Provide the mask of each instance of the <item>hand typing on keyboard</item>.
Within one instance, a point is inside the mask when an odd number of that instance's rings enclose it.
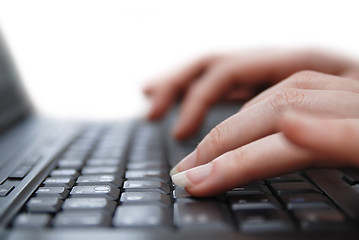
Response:
[[[185,188],[188,192],[196,196],[214,195],[250,182],[310,167],[359,166],[359,149],[356,145],[359,141],[359,63],[336,55],[309,51],[275,52],[258,51],[233,55],[215,55],[203,58],[191,64],[186,68],[161,80],[150,84],[143,90],[152,100],[152,107],[148,115],[149,120],[161,118],[180,94],[184,96],[179,118],[173,132],[175,138],[184,139],[190,136],[202,122],[209,107],[217,101],[231,99],[242,101],[251,98],[259,88],[270,86],[269,88],[247,102],[239,112],[215,127],[198,145],[195,151],[182,160],[171,172],[173,183]]]

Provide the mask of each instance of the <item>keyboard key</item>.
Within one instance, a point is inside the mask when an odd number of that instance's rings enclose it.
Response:
[[[169,194],[170,192],[170,187],[169,185],[159,181],[144,181],[130,180],[126,180],[124,184],[124,190],[127,191],[157,191],[165,194]]]
[[[116,188],[112,187],[108,185],[97,185],[93,186],[76,186],[71,190],[70,195],[74,197],[104,197],[111,200],[115,200],[119,198],[120,192],[120,190]]]
[[[48,177],[43,183],[45,186],[50,187],[64,187],[67,189],[69,189],[73,187],[75,183],[74,179],[71,177]]]
[[[41,187],[36,191],[36,195],[39,197],[55,197],[61,199],[62,199],[66,198],[70,191],[63,187]]]
[[[132,170],[158,170],[167,171],[168,169],[167,165],[165,163],[156,161],[147,161],[145,162],[131,162],[127,164],[127,169]]]
[[[249,195],[247,196],[232,196],[228,198],[232,210],[242,210],[261,209],[280,209],[281,207],[278,201],[274,197],[267,195]]]
[[[305,171],[306,175],[316,183],[330,199],[332,199],[339,208],[351,219],[359,223],[359,204],[358,206],[359,198],[358,194],[359,190],[359,185],[357,185],[350,186],[349,184],[342,179],[343,173],[337,169],[310,169]],[[352,189],[357,186],[357,189]]]
[[[101,210],[106,211],[111,214],[113,213],[117,205],[115,201],[111,201],[105,198],[70,198],[66,199],[62,207],[65,210]]]
[[[76,178],[80,175],[79,174],[76,169],[56,169],[54,170],[49,174],[53,177],[71,177]]]
[[[332,208],[325,208],[327,209],[321,208],[323,209],[297,209],[293,211],[295,217],[299,220],[301,228],[306,231],[319,230],[333,230],[344,229],[348,228],[345,216],[340,212],[336,209]]]
[[[122,186],[123,182],[123,180],[117,176],[113,175],[82,175],[84,176],[79,176],[79,177],[76,182],[78,186],[79,185],[109,185],[118,188]]]
[[[111,166],[123,164],[123,162],[117,159],[113,158],[106,158],[102,159],[96,158],[91,158],[86,161],[86,165],[89,166]]]
[[[55,197],[34,197],[29,200],[26,206],[27,206],[27,210],[30,212],[49,212],[53,213],[58,211],[60,209],[63,202],[64,201],[60,199]]]
[[[345,181],[350,185],[352,185],[359,184],[359,172],[358,170],[346,169],[344,170],[343,171],[343,177],[344,181]]]
[[[159,180],[165,182],[169,182],[170,178],[168,174],[160,170],[127,170],[125,175],[126,179],[133,180],[137,179],[146,180]]]
[[[113,225],[117,227],[167,227],[172,222],[170,216],[170,212],[168,208],[164,208],[157,205],[122,205],[117,208],[113,221]]]
[[[171,200],[169,195],[163,194],[159,192],[124,192],[121,196],[120,201],[124,204],[136,204],[151,203],[158,204],[165,207],[169,207],[171,203]]]
[[[287,208],[291,210],[301,208],[327,208],[331,206],[332,205],[330,201],[324,196],[320,194],[316,193],[303,193],[301,194],[285,194],[280,196],[281,200],[285,203]]]
[[[235,188],[231,190],[226,193],[227,196],[248,195],[264,195],[271,194],[271,193],[267,186],[259,182],[255,182],[253,183],[252,183],[242,187]]]
[[[308,182],[285,182],[281,183],[275,183],[271,184],[271,185],[274,190],[278,195],[296,193],[313,193],[318,191],[317,188],[310,183]]]
[[[15,187],[14,185],[1,185],[0,188],[0,197],[4,197],[8,195]]]
[[[256,210],[243,210],[235,211],[234,214],[239,224],[240,231],[247,232],[265,232],[290,231],[294,230],[294,226],[289,218],[285,212],[283,211],[272,209],[258,209]]]
[[[191,196],[185,189],[181,187],[175,186],[173,192],[173,198],[176,199],[183,199],[190,198]]]
[[[181,230],[185,231],[190,230],[197,231],[195,230],[218,231],[230,231],[232,228],[229,212],[226,206],[223,204],[216,202],[201,201],[193,202],[180,201],[174,204],[174,222],[177,227]]]
[[[92,158],[115,158],[119,159],[123,158],[124,154],[124,151],[120,149],[106,149],[102,150],[100,149],[96,149],[91,155]]]
[[[84,160],[80,159],[60,159],[58,163],[58,167],[62,169],[68,169],[66,168],[74,169],[78,170],[81,169],[84,163]]]
[[[267,181],[271,183],[288,182],[303,182],[308,181],[299,173],[290,173],[292,174],[288,174],[272,178],[266,179]]]
[[[22,213],[16,217],[13,223],[13,224],[15,227],[24,228],[38,228],[45,227],[49,226],[51,218],[49,214],[40,214],[26,213]]]
[[[124,171],[124,169],[121,169],[117,166],[86,166],[81,170],[82,175],[96,175],[111,174],[115,174],[119,176],[122,176]]]
[[[110,225],[111,219],[111,217],[106,213],[102,211],[92,211],[88,212],[78,211],[72,212],[68,211],[64,211],[57,214],[55,218],[53,223],[55,227],[101,227]]]
[[[9,176],[9,178],[13,178],[20,179],[24,178],[27,174],[32,168],[34,164],[35,163],[24,163],[16,168]]]

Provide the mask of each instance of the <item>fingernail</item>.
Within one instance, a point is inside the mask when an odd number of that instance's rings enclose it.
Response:
[[[174,184],[180,187],[190,187],[203,181],[209,176],[212,170],[212,162],[208,164],[203,165],[181,172],[176,174],[172,176],[172,180]]]
[[[176,165],[170,172],[170,176],[174,176],[173,175],[185,170],[195,167],[196,163],[197,153],[197,151],[195,150],[187,156]]]

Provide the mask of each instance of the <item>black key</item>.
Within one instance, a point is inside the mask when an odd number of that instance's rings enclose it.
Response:
[[[344,215],[336,209],[332,208],[323,208],[321,209],[297,209],[293,211],[295,217],[299,220],[301,228],[308,231],[315,230],[333,230],[344,229],[348,228],[348,224]]]
[[[78,186],[79,185],[108,185],[119,188],[120,187],[122,186],[123,182],[123,180],[119,177],[115,175],[82,175],[84,176],[79,176],[79,177],[76,182]]]
[[[36,191],[36,195],[39,197],[55,197],[61,199],[62,199],[66,198],[70,191],[63,187],[41,187]]]
[[[124,184],[124,190],[127,191],[157,191],[165,194],[169,194],[170,192],[170,187],[169,185],[159,181],[144,181],[130,180],[126,180]]]
[[[75,183],[74,179],[71,177],[48,177],[43,183],[45,186],[50,187],[64,187],[67,189],[69,189],[73,187]]]
[[[86,164],[88,166],[110,166],[119,165],[123,163],[123,162],[117,159],[113,158],[98,159],[98,158],[87,159]]]
[[[117,200],[120,194],[120,190],[116,188],[112,187],[108,185],[96,185],[94,186],[76,186],[71,190],[70,195],[74,197],[104,197],[111,200]]]
[[[175,186],[173,192],[173,197],[176,199],[183,199],[190,198],[191,196],[185,189],[181,187]]]
[[[120,201],[124,204],[138,204],[151,203],[158,204],[165,207],[169,207],[171,203],[171,200],[169,195],[163,194],[159,192],[124,192],[121,196]]]
[[[231,190],[226,193],[227,196],[248,195],[264,195],[271,194],[270,190],[263,184],[259,182],[255,182],[253,183],[252,183],[242,187],[235,188]]]
[[[168,173],[164,172],[160,170],[127,170],[125,175],[126,179],[133,180],[139,179],[140,180],[158,180],[166,182],[169,182],[170,179]]]
[[[9,178],[13,178],[20,179],[24,178],[29,171],[30,171],[34,164],[35,163],[24,163],[26,164],[22,164],[15,169],[9,176]]]
[[[347,169],[343,171],[343,178],[348,184],[352,185],[359,184],[359,171],[357,170]]]
[[[49,174],[53,177],[71,177],[75,178],[79,176],[79,174],[76,169],[56,169],[54,170]]]
[[[267,195],[253,195],[243,196],[237,195],[239,196],[232,196],[228,198],[230,204],[232,209],[235,210],[242,210],[261,209],[280,209],[281,207],[278,201],[274,197]]]
[[[70,149],[61,155],[63,156],[61,157],[66,158],[76,158],[85,159],[88,154],[88,150],[87,149],[79,150],[72,150]]]
[[[261,209],[259,210],[249,210],[235,211],[234,214],[239,224],[240,231],[247,232],[264,232],[291,231],[295,229],[293,224],[285,212],[283,211],[272,209]]]
[[[58,163],[58,167],[62,169],[71,168],[69,169],[74,169],[78,170],[81,169],[84,163],[85,162],[81,159],[60,159]]]
[[[33,197],[35,198],[31,198],[26,205],[29,212],[56,212],[60,209],[63,202],[64,201],[60,199],[55,197]]]
[[[168,208],[164,208],[157,205],[122,205],[117,208],[113,221],[113,225],[117,227],[150,227],[148,226],[155,227],[168,227],[171,223],[170,212]]]
[[[123,150],[119,149],[112,149],[108,150],[95,150],[91,155],[92,158],[115,158],[119,159],[123,158],[124,154]]]
[[[356,221],[359,221],[359,207],[358,203],[359,201],[359,197],[358,192],[359,188],[355,190],[352,188],[358,185],[351,186],[345,182],[342,178],[342,172],[336,169],[311,169],[306,171],[306,173],[330,198],[333,201],[338,205],[340,209],[344,211],[350,218]]]
[[[117,205],[115,201],[111,201],[105,198],[69,198],[67,199],[66,199],[62,207],[65,210],[84,210],[88,211],[93,210],[102,210],[107,212],[111,214],[113,213]]]
[[[26,213],[22,213],[16,217],[13,223],[14,227],[25,228],[38,228],[45,227],[49,226],[51,218],[49,214],[40,214]]]
[[[57,214],[55,218],[53,223],[55,228],[56,227],[101,227],[110,225],[111,219],[111,218],[106,212],[100,211],[91,211],[87,212],[79,211],[71,212],[73,211],[65,211]]]
[[[290,173],[292,174],[288,174],[272,178],[266,179],[267,181],[271,183],[286,182],[303,182],[307,181],[301,174],[297,173]]]
[[[316,193],[302,193],[300,194],[287,194],[281,195],[281,199],[286,205],[288,209],[293,210],[291,209],[306,208],[327,208],[331,206],[332,205],[330,201],[323,195]]]
[[[232,228],[229,212],[225,205],[217,202],[201,201],[193,202],[179,201],[174,204],[174,222],[177,227],[181,230],[185,231],[190,230],[197,231],[195,230],[218,231],[230,231]]]
[[[98,175],[111,174],[115,174],[119,176],[122,176],[124,171],[117,166],[86,166],[81,170],[82,175]]]
[[[1,185],[0,188],[0,197],[4,197],[8,195],[15,187],[14,185]]]
[[[160,162],[156,161],[147,161],[145,162],[136,162],[128,163],[127,165],[127,169],[132,170],[158,170],[167,171],[168,169],[168,168],[165,163]]]
[[[271,184],[271,185],[274,190],[278,195],[294,193],[311,193],[319,191],[317,189],[317,188],[308,182],[290,182],[286,183],[282,182],[284,183],[275,183]]]
[[[135,153],[137,154],[132,154],[128,157],[128,161],[131,163],[137,163],[151,161],[149,162],[154,162],[163,163],[164,161],[164,155],[155,153],[157,154],[139,153]]]

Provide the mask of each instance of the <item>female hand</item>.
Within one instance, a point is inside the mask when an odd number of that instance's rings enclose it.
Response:
[[[294,51],[290,52],[276,51],[259,51],[236,54],[220,55],[213,55],[199,59],[182,70],[158,81],[151,83],[143,90],[152,100],[152,107],[148,115],[148,119],[152,120],[161,118],[181,94],[185,95],[184,96],[179,118],[173,132],[175,138],[180,139],[186,138],[193,134],[204,118],[209,107],[217,101],[225,99],[246,100],[255,95],[258,90],[276,83],[301,70],[313,70],[331,74],[359,79],[359,71],[358,64],[350,60],[333,55],[318,52],[308,51]]]
[[[293,171],[315,166],[325,167],[340,166],[359,166],[359,149],[357,145],[359,141],[359,81],[351,79],[309,71],[303,71],[295,74],[265,91],[247,103],[242,110],[217,126],[200,142],[195,151],[179,163],[171,172],[173,183],[185,187],[188,192],[196,196],[203,196],[214,195],[236,187],[244,185],[252,181],[275,176]]]

